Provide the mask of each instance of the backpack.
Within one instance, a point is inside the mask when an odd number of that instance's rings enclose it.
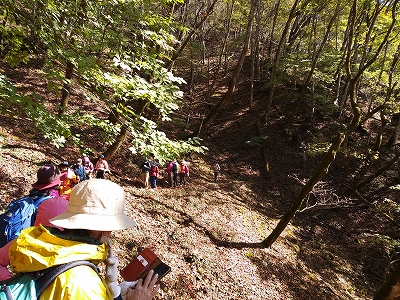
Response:
[[[37,211],[38,206],[44,201],[53,196],[49,196],[41,194],[31,195],[12,201],[6,209],[4,213],[0,215],[0,247],[2,247],[15,238],[19,235],[20,231],[33,225],[36,217]]]
[[[178,171],[178,167],[177,163],[174,162],[172,166],[172,171],[173,173],[177,173]]]
[[[148,175],[153,176],[157,176],[157,171],[158,167],[156,166],[152,166],[150,170],[150,174]]]
[[[81,265],[85,265],[89,266],[99,274],[97,267],[93,263],[83,260],[71,262],[56,266],[51,267],[47,269],[39,271],[23,273],[19,273],[10,278],[0,282],[0,300],[36,300],[51,282],[60,274],[74,267]]]
[[[151,169],[150,162],[148,161],[146,161],[142,164],[141,168],[142,172],[149,172]]]
[[[79,165],[74,165],[72,168],[76,176],[79,176],[81,181],[84,180],[86,180],[86,171],[84,166],[83,165],[77,166]]]
[[[180,173],[184,174],[188,174],[189,173],[188,170],[188,166],[185,164],[181,164],[181,168]]]

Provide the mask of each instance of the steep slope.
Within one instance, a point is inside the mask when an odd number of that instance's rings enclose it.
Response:
[[[296,142],[287,142],[282,135],[283,120],[277,107],[273,117],[265,128],[266,140],[270,162],[270,177],[266,177],[260,146],[254,143],[256,134],[254,123],[257,119],[257,112],[263,109],[265,95],[262,89],[258,90],[257,97],[250,109],[246,99],[247,86],[241,83],[235,96],[223,112],[219,113],[213,124],[202,136],[204,145],[210,149],[205,154],[187,157],[191,171],[188,186],[176,188],[167,188],[165,173],[159,179],[160,187],[155,190],[141,189],[136,157],[131,155],[126,146],[109,161],[113,173],[110,179],[122,185],[127,193],[126,212],[138,221],[138,228],[113,233],[113,243],[122,267],[144,247],[150,247],[172,266],[172,273],[164,280],[170,290],[159,296],[164,299],[370,299],[383,280],[395,251],[386,236],[398,237],[398,231],[387,220],[376,214],[359,201],[348,197],[345,203],[335,195],[341,186],[329,177],[323,179],[307,200],[303,211],[298,213],[279,239],[269,249],[261,249],[259,243],[268,236],[299,190],[318,164],[320,156],[308,157],[304,166]],[[35,174],[40,165],[48,161],[59,162],[62,158],[72,161],[79,156],[78,150],[72,147],[56,150],[34,130],[31,120],[1,116],[0,121],[0,186],[1,206],[5,207],[10,201],[27,193],[35,179]],[[24,83],[24,87],[43,94],[43,83],[40,79],[40,66],[33,65],[15,71],[2,64],[2,72],[7,72],[16,83]],[[301,128],[306,143],[319,135],[331,135],[335,128],[317,120]],[[86,103],[79,90],[72,90],[72,103],[83,105],[94,113],[105,114],[92,104]],[[101,140],[94,132],[85,132],[85,137],[98,152],[105,150]],[[217,159],[222,167],[220,184],[213,183],[211,164]],[[171,133],[184,136],[189,132],[170,127]],[[192,98],[192,108],[202,105],[199,90],[198,99]],[[342,172],[338,162],[332,168],[332,175]],[[54,105],[55,98],[49,95],[49,105]]]

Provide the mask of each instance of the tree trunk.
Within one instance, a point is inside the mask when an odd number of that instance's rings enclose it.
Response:
[[[369,17],[369,12],[368,10],[364,12],[365,16],[366,20],[367,18],[368,29],[363,43],[362,54],[360,61],[360,65],[363,66],[366,60],[369,53],[369,49],[370,45],[372,32],[374,31],[376,22],[380,11],[381,1],[376,1],[375,7],[373,12],[370,18]]]
[[[146,107],[147,102],[141,99],[136,99],[138,100],[133,100],[129,102],[129,106],[130,104],[133,108],[134,107],[136,106],[135,110],[136,114],[140,115],[143,114],[144,111]],[[121,119],[121,115],[116,109],[112,109],[109,114],[108,116],[108,120],[113,124],[115,124],[122,123]],[[117,102],[117,107],[119,104],[119,102]]]
[[[188,9],[190,4],[190,0],[188,0],[183,3],[185,4],[181,6],[181,10],[180,21],[182,24],[186,24],[187,23],[188,13],[189,9]],[[184,30],[179,30],[177,37],[177,40],[181,42],[183,38],[184,34]]]
[[[270,88],[264,115],[263,114],[264,123],[266,123],[271,107],[274,96],[275,85],[276,75],[278,64],[280,59],[280,55],[285,43],[287,34],[289,30],[291,22],[295,16],[295,11],[296,13],[297,6],[300,0],[295,0],[290,12],[283,31],[275,54],[274,60],[272,64],[272,69],[270,77]]]
[[[400,134],[400,120],[397,120],[392,134],[389,140],[386,145],[387,148],[392,148],[397,142],[399,138]]]
[[[205,97],[204,102],[208,103],[213,93],[215,85],[219,76],[219,72],[221,68],[222,64],[222,60],[225,55],[226,58],[226,47],[231,27],[232,16],[234,4],[235,0],[232,0],[230,6],[229,5],[227,9],[228,17],[227,15],[226,29],[226,33],[222,44],[218,62],[212,81],[208,89],[207,93]]]
[[[249,102],[248,100],[249,105],[251,105],[253,101],[254,93],[254,86],[255,68],[255,46],[256,48],[254,41],[251,41],[251,47],[250,54],[251,52],[250,63],[250,81],[249,98]]]
[[[397,82],[393,83],[393,76],[394,74],[400,59],[400,43],[397,48],[396,54],[395,54],[390,68],[389,75],[389,81],[385,102],[389,100],[392,95],[397,83]],[[397,142],[399,136],[400,126],[400,116],[397,112],[392,118],[392,123],[395,127],[393,134],[389,140],[386,145],[388,148],[392,148]]]
[[[105,158],[108,159],[112,157],[119,149],[129,135],[130,133],[128,129],[125,125],[123,125],[119,134],[116,139],[107,149],[104,153]],[[137,115],[142,115],[146,107],[146,103],[144,100],[140,100],[140,102],[138,106],[135,111]],[[114,113],[110,112],[109,119],[112,115],[114,119],[115,118],[116,123],[114,124],[121,123],[121,121],[119,118],[119,114],[115,111]]]
[[[283,231],[294,216],[301,206],[304,200],[314,187],[324,175],[328,172],[330,164],[334,161],[337,151],[345,138],[344,134],[340,133],[333,142],[327,154],[319,166],[318,170],[315,173],[308,181],[306,185],[301,190],[296,198],[291,205],[289,209],[280,220],[275,228],[272,232],[262,243],[265,247],[269,247],[273,244]]]
[[[119,135],[111,146],[110,145],[104,153],[104,155],[106,160],[111,158],[119,149],[126,139],[130,133],[126,127],[124,126],[123,126]]]
[[[374,300],[396,300],[400,299],[400,264],[399,262],[396,268],[386,280],[382,286],[377,292],[373,299]]]
[[[192,58],[190,60],[190,78],[188,86],[189,86],[189,95],[192,95],[195,81],[195,65]]]
[[[265,247],[269,247],[273,244],[283,231],[301,206],[304,200],[314,187],[323,177],[327,173],[332,162],[334,161],[336,154],[344,140],[346,138],[357,128],[361,118],[360,110],[356,101],[356,82],[352,81],[350,88],[350,94],[353,105],[352,107],[354,116],[351,124],[346,129],[345,133],[339,133],[332,143],[328,152],[319,166],[317,170],[300,192],[288,210],[278,223],[274,230],[272,232],[262,243]]]
[[[198,126],[197,130],[192,133],[191,137],[196,136],[200,136],[202,130],[210,125],[219,111],[221,109],[222,109],[231,98],[234,90],[236,86],[236,82],[242,68],[243,62],[246,55],[248,51],[250,42],[252,26],[255,10],[257,0],[253,0],[251,3],[251,7],[249,15],[244,45],[229,84],[228,89],[224,96],[213,108],[204,120],[202,126]]]
[[[286,53],[291,53],[298,50],[298,48],[295,44],[302,32],[302,29],[307,27],[314,18],[314,15],[321,11],[324,6],[326,6],[326,2],[319,3],[311,12],[305,12],[305,9],[308,5],[310,1],[304,1],[301,6],[297,12],[294,20],[290,29],[286,49]]]
[[[259,0],[257,3],[256,24],[254,48],[255,49],[254,53],[255,59],[255,76],[257,80],[259,80],[261,76],[261,72],[260,53],[260,36],[261,20],[262,16],[261,5],[261,0]]]
[[[273,13],[273,20],[271,28],[270,38],[267,50],[267,58],[270,63],[273,60],[271,59],[272,53],[272,47],[274,38],[274,34],[277,20],[279,8],[280,8],[280,0],[278,0],[276,4],[275,5]]]
[[[392,23],[382,42],[372,57],[362,66],[360,65],[356,74],[352,77],[351,60],[352,49],[351,42],[354,38],[354,34],[355,22],[357,14],[357,0],[353,0],[352,7],[350,11],[349,22],[349,42],[346,48],[346,73],[349,79],[349,93],[353,117],[352,121],[347,127],[344,133],[339,133],[333,142],[328,152],[315,173],[308,181],[296,198],[289,209],[281,219],[273,231],[262,243],[266,247],[270,247],[280,235],[302,204],[304,200],[318,182],[328,171],[329,167],[334,160],[336,153],[345,139],[359,126],[361,118],[361,111],[358,105],[357,98],[357,91],[356,89],[358,81],[363,73],[377,58],[383,47],[387,42],[392,31],[396,20],[396,9],[397,1],[392,8]]]
[[[380,114],[381,122],[381,124],[378,130],[376,139],[373,150],[377,151],[380,149],[382,142],[383,137],[383,133],[388,122],[384,111],[382,110]]]
[[[306,78],[302,84],[301,88],[296,104],[294,108],[285,122],[285,132],[293,132],[289,129],[293,126],[293,120],[301,104],[306,93],[317,65],[318,60],[322,52],[330,34],[330,32],[339,13],[341,9],[340,6],[341,1],[338,0],[336,6],[335,12],[330,20],[320,45],[315,52],[312,62],[310,70]]]
[[[207,9],[200,21],[196,23],[192,29],[181,44],[178,50],[173,54],[171,58],[166,64],[166,69],[171,70],[175,61],[180,55],[183,51],[191,39],[192,37],[196,32],[203,24],[208,17],[212,12],[216,3],[218,2],[218,0],[214,0]]]
[[[365,70],[376,61],[377,58],[387,42],[396,22],[396,9],[397,1],[392,8],[392,22],[389,29],[386,33],[383,40],[369,60],[364,60],[362,64],[360,64],[357,72],[352,78],[351,53],[352,44],[350,41],[347,45],[346,68],[346,73],[348,78],[350,78],[349,83],[349,89],[350,101],[354,117],[360,115],[360,109],[357,102],[357,90],[356,88],[361,77]],[[371,176],[358,185],[354,185],[353,188],[357,188],[371,181],[375,178],[380,175],[380,172],[384,172],[386,168],[391,167],[387,165],[375,174]],[[350,27],[349,34],[350,38],[349,42],[354,36],[354,23]],[[351,14],[355,14],[357,6],[356,0],[354,0],[353,5],[351,10]],[[353,132],[355,130],[360,122],[356,125],[353,118],[353,124],[357,126],[353,128]],[[355,15],[352,18],[355,23]],[[379,3],[375,4],[379,6]],[[396,161],[398,158],[395,157]]]
[[[68,80],[63,84],[62,94],[59,111],[58,110],[58,114],[60,117],[67,108],[70,93],[71,85],[70,87],[70,82],[72,78],[74,66],[72,62],[68,60],[66,67],[65,79]]]
[[[346,81],[344,85],[343,91],[341,95],[341,99],[339,105],[339,110],[338,117],[341,117],[343,114],[344,109],[347,103],[348,95],[349,82],[348,81],[346,77]]]
[[[266,174],[266,178],[268,178],[270,174],[270,170],[269,159],[268,150],[267,146],[266,139],[262,141],[262,155],[263,157]],[[262,135],[261,127],[259,122],[257,122],[255,123],[256,131],[258,136],[261,137]]]
[[[348,196],[355,190],[357,190],[373,181],[373,180],[381,175],[390,169],[397,161],[400,157],[400,152],[398,152],[394,157],[375,173],[369,176],[361,182],[353,186],[348,190],[346,191],[345,195]]]
[[[349,142],[349,138],[346,138],[343,143],[342,145],[343,157],[343,172],[342,179],[344,182],[349,173],[350,167],[350,162],[349,164],[350,158],[350,156],[348,147]]]

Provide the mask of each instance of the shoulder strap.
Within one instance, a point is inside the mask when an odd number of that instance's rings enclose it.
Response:
[[[34,203],[37,208],[43,201],[44,201],[52,197],[53,196],[49,196],[50,195],[46,196],[42,196],[41,198],[35,200],[34,198]]]
[[[96,265],[95,265],[89,261],[83,260],[77,260],[79,261],[74,261],[53,267],[37,272],[35,280],[36,290],[36,294],[37,300],[41,294],[46,288],[57,276],[70,269],[77,266],[84,265],[90,266],[96,273],[100,276],[99,272]]]
[[[7,279],[0,281],[0,292],[3,292],[5,295],[5,299],[9,300],[13,300],[12,292],[8,286],[8,284],[13,282],[16,280],[20,280],[24,275],[24,273],[18,273]]]

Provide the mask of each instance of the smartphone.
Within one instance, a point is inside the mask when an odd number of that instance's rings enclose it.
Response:
[[[171,271],[171,268],[167,265],[165,263],[161,262],[160,264],[156,266],[153,270],[154,272],[153,274],[157,273],[158,274],[158,278],[156,282],[156,284],[160,284],[160,288],[166,292],[167,290],[168,292],[168,287],[162,282],[160,280]],[[146,279],[147,275],[146,275],[141,279],[144,281]],[[134,289],[135,289],[136,285],[131,288]]]
[[[159,264],[153,269],[154,273],[154,274],[158,274],[158,278],[156,283],[157,283],[166,275],[171,271],[171,268],[166,264],[162,262]],[[147,275],[143,278],[143,282],[147,276]]]

